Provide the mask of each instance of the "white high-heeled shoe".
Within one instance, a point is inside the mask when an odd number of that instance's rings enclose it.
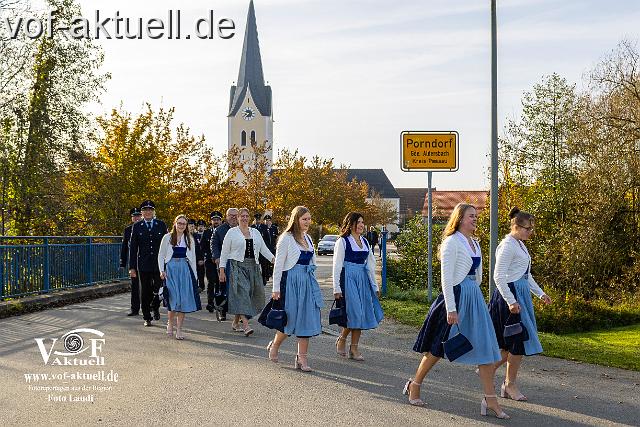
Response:
[[[422,383],[417,383],[415,382],[411,379],[409,379],[405,385],[403,390],[402,392],[403,394],[408,396],[409,398],[409,388],[412,383],[421,386]],[[415,406],[425,406],[425,404],[420,398],[416,399],[410,399],[410,397],[408,401],[410,405]]]
[[[490,410],[496,418],[501,419],[510,419],[510,416],[500,409],[499,413],[495,410],[487,405],[486,398],[496,398],[497,400],[497,396],[495,394],[493,395],[484,395],[484,396],[481,402],[481,410],[480,412],[482,416],[487,416],[488,414],[487,410]]]

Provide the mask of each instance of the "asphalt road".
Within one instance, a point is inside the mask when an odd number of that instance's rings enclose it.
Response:
[[[404,383],[414,371],[421,356],[411,351],[417,330],[386,320],[377,330],[363,332],[361,349],[366,358],[365,363],[339,359],[335,355],[333,328],[311,341],[309,361],[315,372],[305,373],[294,370],[295,339],[286,341],[280,352],[281,363],[275,365],[266,359],[265,346],[272,337],[271,331],[255,324],[256,333],[248,338],[231,330],[230,322],[217,323],[213,315],[203,311],[187,316],[184,341],[167,338],[163,325],[166,315],[151,328],[143,328],[141,318],[126,317],[129,295],[116,296],[17,317],[0,320],[0,424],[5,425],[69,425],[73,424],[136,425],[204,425],[385,425],[389,426],[450,425],[493,423],[519,425],[640,425],[640,373],[537,356],[525,359],[519,384],[530,400],[526,403],[501,400],[503,407],[513,418],[508,422],[479,415],[480,385],[473,368],[442,361],[434,369],[422,387],[426,408],[410,407],[400,392]],[[51,350],[51,340],[77,328],[92,328],[104,333],[102,349],[95,352],[104,358],[104,366],[45,366],[36,338],[43,338],[42,347],[45,354]],[[331,300],[330,257],[320,257],[318,274],[328,304]],[[73,379],[72,375],[90,375],[101,372],[117,374],[117,382],[91,378]],[[84,352],[75,356],[77,360],[92,351],[88,334],[84,333]],[[52,378],[27,381],[25,374],[60,375]],[[59,340],[52,351],[65,351]],[[325,323],[329,304],[322,314]],[[505,374],[500,369],[498,383]],[[69,401],[83,397],[89,401]],[[52,353],[49,363],[57,357]]]

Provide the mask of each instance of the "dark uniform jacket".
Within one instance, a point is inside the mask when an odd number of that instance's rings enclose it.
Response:
[[[127,267],[129,260],[129,245],[131,233],[132,228],[133,224],[129,224],[124,230],[123,238],[121,247],[120,260],[120,267]]]
[[[259,224],[258,228],[264,241],[266,245],[273,254],[275,254],[276,248],[277,240],[279,233],[278,227],[274,224],[268,226],[265,224]]]
[[[149,230],[144,219],[133,225],[132,230],[129,248],[129,264],[130,268],[146,272],[158,271],[158,253],[162,237],[167,233],[167,226],[163,221],[156,219],[153,220],[153,224],[151,230]]]
[[[211,246],[211,241],[214,229],[210,227],[203,232],[201,240],[199,245],[201,250],[202,255],[204,260],[208,260],[212,261]]]
[[[205,259],[204,256],[203,252],[201,248],[201,242],[203,235],[203,233],[195,232],[193,235],[195,241],[195,245],[196,261],[201,261]]]
[[[230,227],[228,223],[224,222],[214,230],[211,240],[210,248],[211,252],[211,256],[213,260],[220,258],[222,247],[223,242],[224,238],[231,227]],[[224,265],[219,267],[225,267]]]

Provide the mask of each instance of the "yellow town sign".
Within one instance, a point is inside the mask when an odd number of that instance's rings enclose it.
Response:
[[[458,146],[459,136],[456,131],[430,132],[405,131],[401,133],[401,167],[403,171],[457,171],[459,153]]]

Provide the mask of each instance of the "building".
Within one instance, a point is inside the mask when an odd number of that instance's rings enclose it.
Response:
[[[252,143],[261,143],[265,141],[271,147],[267,153],[269,168],[273,163],[273,121],[272,94],[271,87],[265,84],[258,38],[257,27],[253,0],[250,1],[237,82],[231,86],[230,93],[228,119],[228,150],[237,147],[240,151],[240,161],[244,162],[250,160],[253,152],[251,148]],[[241,181],[243,177],[237,177],[237,181]]]
[[[347,180],[350,181],[354,180],[358,182],[367,182],[369,190],[369,197],[365,200],[370,204],[374,197],[379,197],[386,202],[391,203],[398,217],[400,206],[400,196],[391,182],[386,175],[383,169],[347,169]],[[386,224],[387,229],[391,232],[395,232],[399,231],[397,221],[390,224]]]
[[[488,207],[489,191],[432,191],[432,201],[433,209],[432,216],[434,222],[446,222],[455,207],[458,203],[468,203],[475,206],[479,214]],[[428,217],[428,201],[425,195],[422,213],[423,217]]]
[[[422,216],[423,209],[425,204],[426,196],[428,189],[426,188],[395,188],[400,197],[398,221],[400,226],[404,226],[408,220],[416,216]],[[433,187],[432,191],[436,189]]]

